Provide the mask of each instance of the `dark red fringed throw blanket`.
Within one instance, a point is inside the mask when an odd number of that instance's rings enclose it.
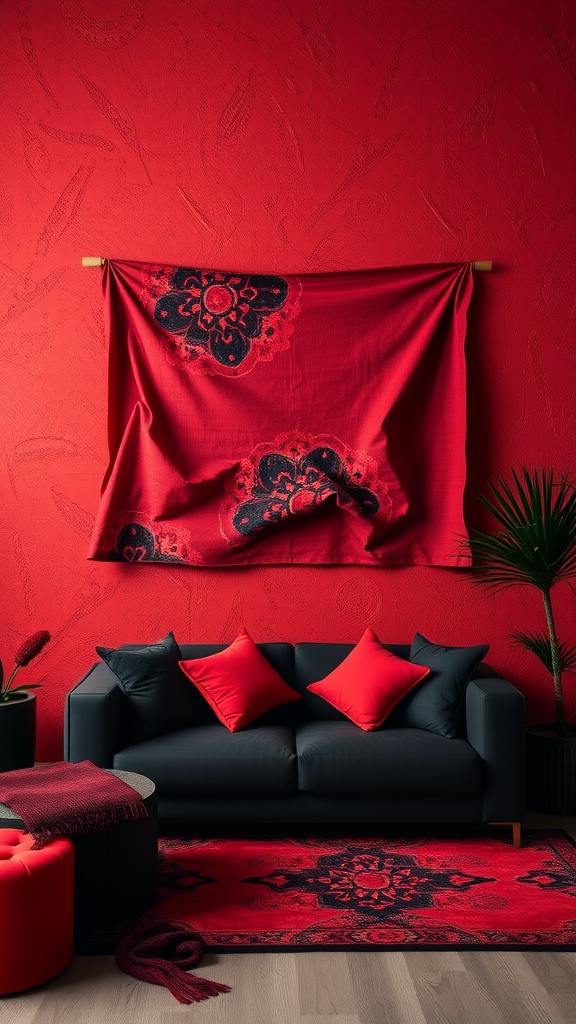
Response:
[[[37,849],[59,835],[72,836],[84,835],[97,829],[108,828],[123,820],[147,817],[147,810],[140,795],[115,776],[87,761],[78,763],[58,762],[44,766],[17,770],[0,774],[0,800],[23,819],[27,829],[34,838]]]

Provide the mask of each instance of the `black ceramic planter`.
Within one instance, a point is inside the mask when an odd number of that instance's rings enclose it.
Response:
[[[570,725],[566,736],[559,737],[554,725],[550,724],[530,725],[526,731],[526,800],[528,807],[538,811],[551,814],[570,815],[576,814],[576,727]]]
[[[34,766],[36,731],[36,694],[24,692],[7,701],[0,702],[0,771],[6,771]]]

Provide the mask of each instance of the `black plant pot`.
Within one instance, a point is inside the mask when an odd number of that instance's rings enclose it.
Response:
[[[576,727],[570,725],[565,736],[559,737],[554,724],[539,724],[526,727],[526,801],[529,808],[549,814],[572,815],[576,814]]]
[[[0,771],[8,771],[33,766],[35,755],[36,731],[36,694],[27,692],[14,695],[10,700],[0,702]]]

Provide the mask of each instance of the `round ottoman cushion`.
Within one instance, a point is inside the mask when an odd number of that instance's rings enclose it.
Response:
[[[18,829],[0,829],[0,994],[13,993],[42,984],[60,973],[69,965],[73,955],[74,897],[74,846],[68,838],[57,838],[39,850],[33,849],[34,841],[32,836]]]

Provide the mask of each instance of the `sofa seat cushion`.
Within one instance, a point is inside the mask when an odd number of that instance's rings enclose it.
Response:
[[[124,748],[114,756],[114,768],[137,772],[150,778],[155,782],[159,796],[201,797],[282,795],[293,793],[297,790],[296,760],[293,731],[289,728],[277,725],[249,727],[237,733],[232,733],[219,723],[191,727]]]
[[[298,772],[298,789],[313,793],[328,795],[399,797],[408,796],[453,796],[479,793],[482,785],[482,760],[466,740],[450,739],[422,730],[406,728],[364,732],[350,722],[323,722],[299,723],[295,731]]]

